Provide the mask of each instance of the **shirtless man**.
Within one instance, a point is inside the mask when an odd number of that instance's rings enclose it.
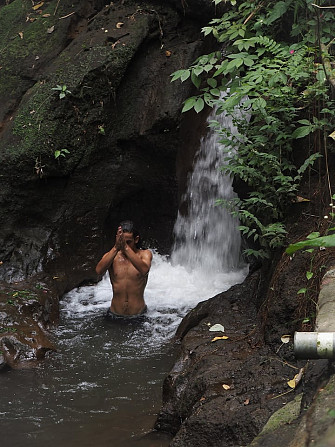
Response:
[[[144,290],[147,283],[148,275],[151,266],[152,254],[150,250],[142,250],[137,247],[140,237],[139,233],[135,230],[132,221],[121,222],[117,230],[115,244],[112,249],[103,256],[95,268],[98,275],[103,275],[108,269],[112,285],[113,295],[111,305],[106,315],[110,318],[138,316],[146,312],[146,305],[144,299]]]

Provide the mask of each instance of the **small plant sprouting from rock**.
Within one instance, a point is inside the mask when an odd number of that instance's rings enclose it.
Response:
[[[0,333],[15,332],[17,332],[17,329],[12,327],[0,327]],[[1,350],[0,352],[0,356],[2,354]]]
[[[17,298],[28,299],[28,300],[32,299],[36,299],[37,296],[36,293],[32,292],[28,290],[17,290],[13,292],[12,295],[13,298]]]
[[[8,304],[15,306],[17,303],[16,299],[27,300],[35,300],[38,298],[37,297],[36,293],[28,290],[14,290],[13,292],[7,293],[11,296],[10,297],[7,301],[7,305]]]
[[[59,159],[61,157],[65,157],[67,156],[65,155],[70,153],[70,151],[66,149],[59,149],[61,150],[56,150],[54,153],[54,155],[55,159]]]
[[[57,91],[59,94],[59,98],[62,99],[67,95],[72,93],[68,90],[66,85],[57,85],[56,87],[52,88],[53,91]]]

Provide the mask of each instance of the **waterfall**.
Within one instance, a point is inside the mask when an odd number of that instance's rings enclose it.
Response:
[[[221,171],[224,156],[223,145],[219,142],[220,136],[213,128],[209,128],[207,135],[202,138],[199,149],[195,157],[193,173],[189,176],[187,188],[183,198],[188,205],[188,214],[184,217],[179,211],[174,228],[175,242],[171,257],[173,265],[182,265],[191,270],[196,270],[212,272],[226,271],[238,267],[240,263],[240,254],[241,240],[238,228],[238,219],[233,217],[224,207],[214,205],[218,199],[230,199],[236,196],[232,187],[232,178]],[[223,114],[216,116],[214,108],[207,120],[217,120],[222,127],[229,128],[233,134],[235,130],[231,119]]]

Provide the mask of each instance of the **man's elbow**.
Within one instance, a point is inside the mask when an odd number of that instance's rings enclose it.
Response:
[[[149,274],[150,268],[151,267],[147,267],[147,266],[141,269],[141,273],[143,276],[147,276]]]
[[[98,264],[95,269],[95,270],[97,274],[97,275],[102,276],[105,272],[107,270],[105,270]]]

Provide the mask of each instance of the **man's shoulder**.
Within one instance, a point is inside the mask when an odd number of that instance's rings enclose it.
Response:
[[[141,256],[148,256],[152,257],[152,251],[149,249],[140,249],[139,252]]]

